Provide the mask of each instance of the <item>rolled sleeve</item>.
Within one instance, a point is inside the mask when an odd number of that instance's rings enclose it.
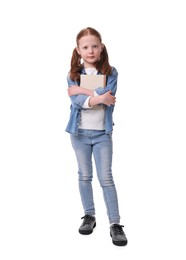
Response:
[[[82,107],[85,109],[91,108],[89,105],[90,96],[88,97],[87,98],[84,103]]]
[[[89,106],[89,104],[90,96],[88,97],[87,98],[84,103],[83,106],[84,109],[93,108]],[[95,90],[94,92],[94,96],[99,96],[96,92]]]

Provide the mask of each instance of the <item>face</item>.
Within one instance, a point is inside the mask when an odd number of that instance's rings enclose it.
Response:
[[[90,67],[94,67],[95,62],[96,62],[99,60],[101,52],[103,48],[103,44],[98,40],[100,39],[92,35],[89,35],[81,37],[78,43],[78,47],[76,49],[79,55],[80,55],[84,62],[84,66],[85,68]]]

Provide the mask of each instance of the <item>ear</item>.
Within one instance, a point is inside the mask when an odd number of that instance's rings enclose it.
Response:
[[[79,55],[80,55],[80,52],[78,47],[76,47],[76,50]]]

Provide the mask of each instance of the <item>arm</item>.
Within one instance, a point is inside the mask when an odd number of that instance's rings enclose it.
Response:
[[[82,94],[89,96],[94,96],[94,92],[95,91],[91,90],[77,86],[78,85],[72,85],[68,87],[68,95],[70,96]]]
[[[104,104],[108,106],[113,105],[114,105],[116,101],[116,97],[112,95],[111,91],[109,91],[99,96],[91,96],[89,100],[89,105],[90,107],[100,104]]]
[[[111,105],[115,104],[116,98],[111,93],[111,91],[107,91],[107,92],[99,96],[99,95],[94,96],[94,91],[84,88],[74,85],[70,86],[69,85],[68,91],[68,95],[70,96],[82,94],[89,96],[90,96],[89,101],[89,107],[91,107],[100,104]]]
[[[117,71],[115,67],[112,67],[112,74],[108,76],[107,77],[107,83],[105,88],[98,88],[95,90],[98,95],[101,95],[107,92],[107,91],[111,91],[112,93],[112,95],[116,95],[117,87],[118,72]]]
[[[71,100],[71,103],[73,107],[80,109],[84,108],[84,104],[88,96],[84,94],[82,94],[80,92],[81,88],[80,88],[78,83],[77,82],[70,79],[69,74],[67,76],[68,89],[67,90],[69,96]],[[79,93],[81,94],[77,94],[78,93]],[[89,94],[91,93],[86,93]]]

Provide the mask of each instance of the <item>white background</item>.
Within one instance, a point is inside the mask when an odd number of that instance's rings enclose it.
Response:
[[[53,0],[11,1],[0,1],[0,213],[0,259],[52,260],[77,258],[78,259],[97,259],[102,257],[112,259],[180,259],[186,259],[185,244],[186,224],[185,201],[186,195],[185,186],[186,162],[186,78],[186,21],[184,1],[179,0],[173,1],[158,0],[154,1],[137,0],[123,1],[59,1]],[[65,130],[69,115],[70,100],[67,94],[66,76],[69,69],[71,56],[77,33],[83,28],[88,26],[95,27],[101,34],[108,51],[111,65],[115,66],[119,72],[117,100],[114,116],[114,152],[113,173],[118,191],[121,219],[129,242],[126,247],[117,247],[112,244],[109,234],[109,226],[102,194],[95,173],[94,181],[95,201],[97,213],[97,226],[91,236],[81,236],[78,231],[83,213],[77,185],[77,165],[68,134]]]

